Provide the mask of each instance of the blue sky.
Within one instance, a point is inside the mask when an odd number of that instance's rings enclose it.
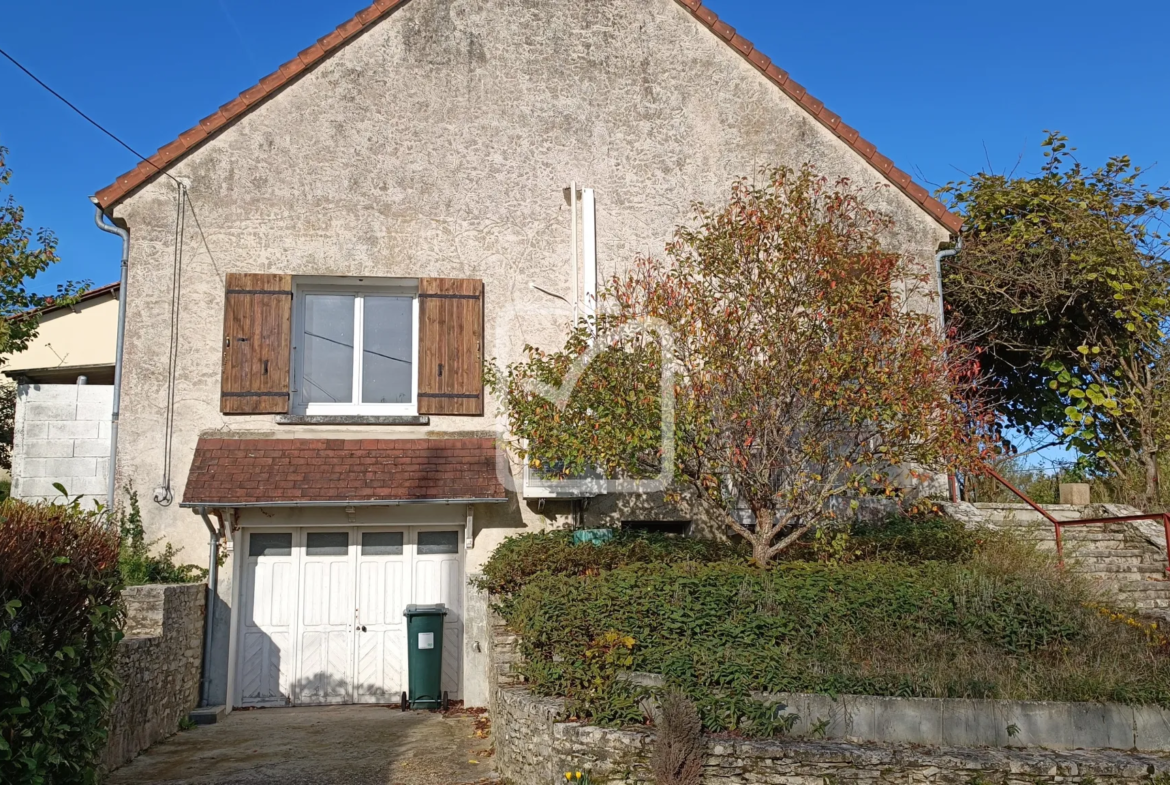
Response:
[[[710,0],[706,3],[902,167],[930,187],[989,166],[1035,171],[1044,128],[1058,128],[1069,135],[1087,164],[1121,152],[1155,168],[1154,180],[1170,181],[1170,88],[1166,88],[1165,46],[1170,27],[1170,3],[1141,0],[1116,5],[1080,0],[1056,4],[1025,0],[985,0],[980,4],[914,1],[813,3],[775,0]],[[153,152],[367,4],[350,0],[208,0],[193,4],[138,0],[109,0],[99,3],[66,0],[57,3],[7,2],[0,26],[0,46],[141,152]],[[118,242],[94,228],[88,197],[138,161],[0,59],[0,144],[9,148],[14,177],[9,190],[25,207],[28,224],[55,229],[63,262],[35,284],[46,291],[61,280],[89,278],[99,285],[116,279]]]

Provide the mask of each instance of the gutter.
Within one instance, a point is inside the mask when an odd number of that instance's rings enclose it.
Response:
[[[112,514],[115,504],[118,436],[126,312],[126,299],[130,237],[128,229],[105,223],[103,209],[95,197],[91,196],[90,201],[95,205],[95,223],[100,230],[119,236],[122,242],[122,246],[118,295],[119,311],[117,327],[116,350],[112,404],[109,465],[108,469],[107,508]]]
[[[210,693],[212,642],[217,594],[219,535],[217,529],[209,518],[206,506],[199,506],[198,511],[209,532],[209,560],[205,614],[205,626],[203,640],[202,665],[200,695],[200,707],[210,706]]]
[[[458,499],[379,500],[323,501],[304,500],[294,501],[257,501],[253,502],[221,501],[181,502],[180,507],[184,508],[203,509],[207,507],[240,508],[307,507],[371,507],[434,504],[452,505],[463,504],[484,504],[507,503],[507,498],[464,498]]]

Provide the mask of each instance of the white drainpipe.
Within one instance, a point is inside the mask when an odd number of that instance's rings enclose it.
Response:
[[[595,318],[597,306],[597,275],[596,212],[595,193],[593,189],[584,189],[582,199],[582,212],[583,290],[582,307],[595,332],[596,328]]]
[[[114,381],[112,395],[111,438],[108,472],[107,495],[107,507],[112,516],[116,499],[115,488],[119,417],[120,413],[120,395],[122,378],[126,307],[129,247],[130,240],[129,231],[118,226],[105,223],[103,210],[95,197],[90,197],[91,202],[95,205],[95,223],[102,231],[120,236],[122,243],[119,294],[119,311],[117,324]]]

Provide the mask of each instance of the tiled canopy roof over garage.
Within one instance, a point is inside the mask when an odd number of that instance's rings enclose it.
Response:
[[[408,440],[282,439],[239,440],[202,438],[198,442],[184,494],[183,506],[239,506],[338,503],[396,503],[418,501],[502,501],[507,497],[497,472],[496,447],[492,439],[454,439],[440,438]]]
[[[233,123],[249,111],[319,64],[366,29],[380,21],[410,0],[378,0],[310,47],[190,129],[135,168],[119,177],[116,182],[98,192],[95,198],[102,207],[108,209],[148,182],[173,163]],[[858,131],[849,126],[766,56],[698,0],[675,0],[745,58],[784,92],[882,174],[894,185],[950,231],[958,232],[962,225],[962,218],[947,211],[945,206],[877,150],[875,145],[861,137]]]

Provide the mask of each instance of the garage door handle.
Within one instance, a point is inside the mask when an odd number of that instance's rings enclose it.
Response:
[[[366,632],[367,631],[366,626],[362,625],[360,629],[361,629],[362,632]]]

